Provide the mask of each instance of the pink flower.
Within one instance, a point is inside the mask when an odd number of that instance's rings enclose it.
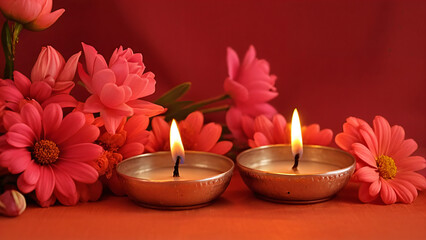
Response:
[[[14,81],[0,79],[0,94],[6,102],[6,107],[14,111],[19,112],[20,107],[32,99],[37,101],[44,107],[51,103],[57,103],[61,105],[61,107],[75,107],[77,102],[69,93],[74,86],[73,80],[79,58],[81,54],[80,52],[72,55],[66,63],[62,55],[50,46],[46,47],[43,47],[31,73],[31,81],[24,75],[17,71],[14,71]]]
[[[291,134],[290,123],[288,126],[285,119],[281,114],[275,114],[271,122],[265,115],[261,115],[255,118],[253,125],[253,139],[249,139],[248,142],[250,147],[256,147],[265,145],[278,144],[291,144]],[[302,135],[303,143],[307,145],[323,145],[325,146],[330,144],[332,140],[333,134],[332,130],[328,129],[320,130],[320,126],[317,124],[310,124],[312,125],[302,127]]]
[[[220,139],[222,128],[219,124],[213,123],[209,123],[203,126],[204,118],[202,112],[197,111],[188,115],[186,119],[179,122],[178,126],[185,150],[193,150],[209,152],[220,154],[226,154],[232,147],[232,143],[229,141],[217,141]],[[146,150],[149,152],[166,151],[170,150],[169,136],[170,130],[170,124],[165,121],[163,117],[155,117],[152,121],[152,129],[149,142],[146,146]]]
[[[72,112],[63,118],[62,108],[57,104],[49,104],[44,110],[31,104],[25,104],[19,113],[9,111],[5,113],[5,126],[8,132],[0,138],[2,152],[0,156],[0,166],[7,167],[11,174],[20,174],[17,181],[18,188],[24,193],[35,191],[36,198],[41,206],[46,207],[54,203],[57,198],[63,205],[73,205],[77,203],[78,197],[75,182],[92,183],[98,179],[98,172],[90,165],[102,152],[102,148],[92,142],[96,140],[99,134],[99,129],[94,126],[85,124],[84,114],[80,112]]]
[[[245,135],[241,125],[243,116],[247,116],[253,118],[259,115],[263,114],[271,118],[276,112],[275,108],[267,103],[278,95],[275,87],[276,75],[269,75],[269,63],[265,60],[256,58],[255,48],[250,46],[241,65],[240,64],[239,59],[236,53],[232,48],[228,48],[227,57],[229,77],[225,80],[224,85],[225,92],[230,95],[233,101],[233,104],[226,114],[226,121],[229,128],[234,136],[237,140],[246,141],[248,136]]]
[[[127,122],[125,117],[114,135],[107,132],[103,133],[96,141],[99,145],[103,147],[104,151],[102,155],[98,157],[97,161],[93,164],[95,168],[113,193],[117,195],[124,195],[124,192],[116,172],[116,165],[123,160],[143,153],[145,148],[143,147],[149,142],[149,133],[146,129],[149,123],[149,118],[143,115],[132,116]]]
[[[0,214],[2,214],[6,216],[13,217],[18,216],[22,214],[26,208],[26,204],[25,197],[19,192],[15,190],[8,190],[1,195],[0,196]]]
[[[144,73],[145,67],[143,64],[141,54],[134,54],[131,49],[122,50],[122,47],[116,49],[111,57],[109,64],[107,64],[104,58],[92,47],[83,43],[83,48],[86,61],[86,73],[80,63],[78,69],[80,78],[86,86],[87,90],[92,94],[85,102],[84,111],[92,113],[99,113],[105,125],[106,130],[111,134],[115,133],[123,118],[132,116],[135,114],[142,114],[150,117],[158,114],[164,111],[164,108],[158,105],[138,99],[152,94],[155,90],[155,85],[154,74],[151,72]]]
[[[410,155],[418,148],[416,142],[412,139],[408,139],[404,140],[405,133],[403,127],[396,125],[391,127],[386,119],[380,116],[376,116],[373,122],[374,130],[363,120],[352,117],[348,118],[343,127],[344,131],[336,136],[335,142],[342,148],[354,154],[358,163],[353,178],[361,183],[359,191],[359,199],[363,202],[371,202],[380,197],[385,204],[392,204],[396,202],[412,203],[418,194],[418,190],[426,189],[426,181],[425,177],[415,172],[426,167],[426,161],[423,157]]]
[[[61,54],[51,46],[46,46],[48,47],[43,47],[35,64],[33,67],[31,74],[31,80],[34,84],[34,82],[44,81],[46,83],[52,88],[52,92],[57,94],[60,93],[64,93],[69,94],[72,89],[75,85],[73,80],[74,78],[78,62],[81,52],[79,52],[70,57],[66,63]]]
[[[55,12],[51,12],[52,8],[52,0],[0,0],[0,9],[3,14],[9,19],[23,24],[25,28],[34,31],[40,31],[45,29],[51,26],[62,15],[65,10],[63,9],[56,10]]]

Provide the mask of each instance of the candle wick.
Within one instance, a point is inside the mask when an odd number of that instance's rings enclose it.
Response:
[[[180,177],[179,172],[179,164],[181,159],[180,155],[179,157],[178,155],[174,166],[173,177]]]
[[[298,152],[294,157],[294,164],[292,168],[292,169],[297,171],[297,169],[299,161],[300,154]]]

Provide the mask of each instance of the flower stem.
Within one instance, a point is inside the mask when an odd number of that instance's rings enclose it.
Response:
[[[16,46],[18,42],[19,36],[20,33],[23,27],[23,25],[19,23],[13,22],[10,25],[8,21],[5,21],[5,22],[2,29],[1,38],[4,52],[5,56],[5,63],[4,78],[7,79],[12,79],[13,81],[13,76],[15,56]]]
[[[230,98],[231,97],[227,94],[222,94],[224,95],[221,95],[207,99],[194,103],[193,105],[196,105],[203,106],[217,102]]]
[[[199,110],[203,113],[209,113],[223,111],[227,111],[230,107],[230,105],[221,105],[223,106],[213,107]]]

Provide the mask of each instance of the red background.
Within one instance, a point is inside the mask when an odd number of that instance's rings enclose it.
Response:
[[[183,0],[179,1],[81,0],[54,0],[54,9],[65,8],[67,12],[50,28],[41,32],[31,32],[24,30],[21,34],[16,57],[16,69],[28,76],[42,46],[52,45],[67,58],[81,49],[80,41],[92,45],[108,59],[115,48],[121,45],[142,53],[148,70],[156,73],[157,91],[152,100],[179,83],[190,81],[194,84],[188,98],[197,100],[223,93],[223,80],[227,77],[226,46],[232,46],[242,58],[251,43],[256,47],[258,57],[269,61],[272,73],[278,76],[277,87],[280,95],[271,102],[289,121],[293,107],[298,107],[304,124],[317,122],[324,128],[331,128],[335,134],[341,131],[343,123],[348,116],[356,116],[371,122],[375,115],[381,115],[387,118],[392,125],[397,124],[405,128],[407,137],[414,138],[422,149],[418,153],[424,155],[426,142],[426,70],[426,1],[255,1]]]

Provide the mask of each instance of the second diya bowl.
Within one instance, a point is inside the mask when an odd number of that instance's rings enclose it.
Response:
[[[341,190],[349,181],[355,169],[355,160],[353,156],[348,153],[341,150],[329,147],[309,145],[303,146],[303,155],[299,162],[298,171],[292,170],[293,163],[293,159],[290,145],[269,145],[250,149],[240,153],[237,157],[237,165],[240,173],[245,184],[253,191],[255,195],[263,199],[275,202],[283,203],[300,204],[313,203],[325,201],[331,198]]]

